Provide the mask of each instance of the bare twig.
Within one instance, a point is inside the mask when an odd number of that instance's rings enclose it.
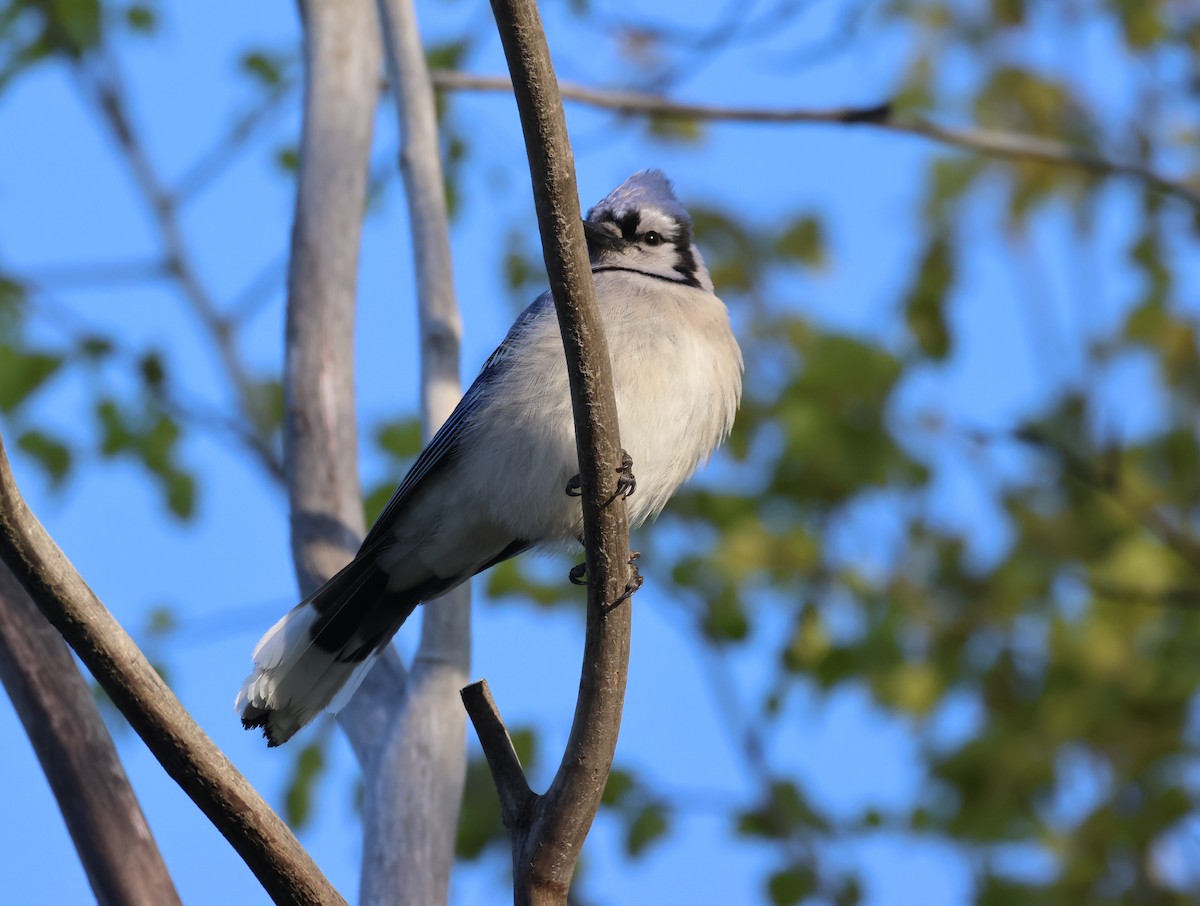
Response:
[[[544,254],[567,359],[581,479],[588,586],[588,615],[580,690],[567,747],[550,789],[508,828],[513,851],[515,899],[518,904],[565,903],[574,869],[606,784],[618,736],[628,669],[632,609],[624,591],[630,578],[628,528],[623,500],[607,505],[616,495],[620,444],[610,360],[596,302],[584,241],[573,163],[561,101],[539,15],[534,0],[493,0],[493,10],[512,76],[526,144]],[[511,757],[478,708],[472,715],[490,764],[513,766]],[[506,778],[508,772],[496,775],[498,784],[511,785]]]
[[[1182,179],[1172,178],[1141,164],[1117,160],[1060,142],[1031,135],[985,129],[948,127],[921,116],[896,113],[889,103],[870,106],[821,109],[801,108],[762,108],[683,103],[657,95],[628,91],[612,91],[567,84],[561,86],[562,97],[584,104],[628,115],[643,115],[682,119],[750,123],[773,123],[862,125],[883,130],[914,135],[984,155],[1071,167],[1100,175],[1122,176],[1137,179],[1160,191],[1200,208],[1200,188]],[[442,70],[433,73],[435,87],[445,90],[511,92],[511,82],[500,76],[485,76]]]
[[[1123,489],[1118,475],[1107,475],[1082,456],[1044,432],[1034,428],[1026,428],[1015,435],[1016,439],[1052,452],[1059,458],[1065,474],[1091,491],[1106,496],[1187,563],[1191,569],[1200,572],[1200,541],[1156,507],[1134,499]]]
[[[59,265],[52,268],[15,275],[15,279],[28,289],[62,289],[68,287],[78,287],[93,288],[161,280],[171,276],[165,260],[153,260],[141,261],[120,261]]]
[[[194,314],[204,327],[215,348],[243,410],[250,411],[253,406],[253,384],[235,347],[229,322],[222,314],[194,265],[179,222],[176,199],[164,186],[146,152],[129,115],[125,89],[114,61],[109,60],[103,72],[81,66],[79,72],[82,87],[109,128],[130,167],[136,183],[158,227],[163,244],[166,270],[176,281]]]
[[[499,796],[502,820],[506,828],[513,830],[528,820],[530,809],[536,797],[530,788],[509,734],[505,726],[486,680],[480,680],[462,689],[461,695],[464,706],[478,735]]]
[[[275,902],[321,904],[344,902],[281,820],[203,732],[126,633],[104,607],[28,509],[16,486],[0,439],[0,556],[40,609],[71,646],[160,763],[233,846]]]
[[[257,105],[237,119],[226,134],[220,139],[191,166],[178,181],[171,193],[179,205],[183,205],[209,185],[228,167],[236,160],[238,155],[258,130],[283,108],[282,102],[290,96],[295,87],[290,81],[285,81],[272,89]]]
[[[90,690],[60,634],[48,622],[6,566],[0,563],[0,679],[22,722],[57,801],[98,903],[149,906],[177,904],[180,900]]]

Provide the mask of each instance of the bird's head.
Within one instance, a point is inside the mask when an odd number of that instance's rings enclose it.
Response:
[[[669,181],[660,170],[645,170],[631,176],[588,212],[583,226],[593,268],[610,268],[637,271],[711,292],[713,286],[701,256],[693,242],[691,217],[676,198]]]

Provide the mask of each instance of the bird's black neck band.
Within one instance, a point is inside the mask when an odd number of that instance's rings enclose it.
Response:
[[[700,284],[694,277],[687,279],[675,279],[659,274],[622,266],[612,265],[604,265],[592,267],[592,273],[596,274],[605,272],[618,271],[636,274],[671,283],[675,285],[685,285],[699,288]]]

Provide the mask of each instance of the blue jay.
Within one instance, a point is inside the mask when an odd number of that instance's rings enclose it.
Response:
[[[271,628],[254,649],[254,667],[235,703],[246,728],[261,728],[271,747],[285,742],[319,712],[346,702],[373,662],[419,603],[438,597],[495,564],[530,549],[577,542],[582,532],[582,509],[576,495],[578,467],[565,357],[552,297],[547,290],[523,311],[453,412],[413,465],[349,564]],[[647,170],[631,176],[588,213],[584,226],[600,312],[609,345],[622,443],[638,469],[635,485],[627,455],[621,478],[632,528],[657,515],[677,489],[728,435],[740,401],[743,361],[727,315],[692,238],[691,219],[660,170]]]

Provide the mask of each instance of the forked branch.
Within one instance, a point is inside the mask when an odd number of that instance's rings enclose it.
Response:
[[[517,904],[565,904],[573,872],[606,784],[618,736],[628,669],[632,609],[624,591],[630,577],[628,527],[623,499],[602,506],[616,497],[621,452],[609,354],[600,319],[584,240],[573,161],[559,92],[535,0],[493,0],[492,6],[510,69],[528,155],[543,251],[565,349],[574,415],[581,485],[588,585],[587,627],[580,690],[567,747],[551,787],[541,797],[522,791],[523,777],[503,725],[485,687],[473,686],[464,691],[464,699],[502,794],[514,860],[514,896]]]

